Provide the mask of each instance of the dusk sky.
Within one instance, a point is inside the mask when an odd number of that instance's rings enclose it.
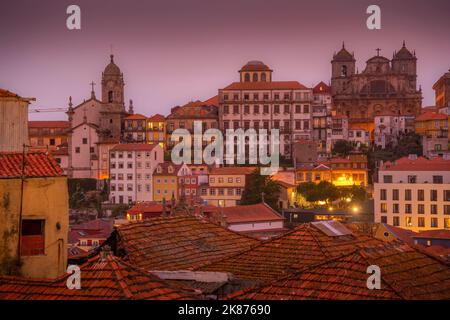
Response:
[[[391,0],[387,1],[345,0],[304,1],[300,0],[239,0],[218,1],[212,0],[119,1],[115,0],[30,1],[16,0],[3,3],[0,13],[0,87],[37,100],[31,107],[51,108],[67,106],[68,97],[72,96],[75,105],[90,97],[90,81],[96,82],[97,98],[101,96],[100,87],[101,73],[109,61],[110,48],[112,44],[116,63],[124,73],[126,101],[133,98],[135,111],[149,116],[155,113],[168,114],[172,106],[184,104],[192,100],[205,100],[217,94],[217,90],[238,79],[238,69],[249,60],[261,60],[274,70],[273,80],[296,80],[309,87],[322,80],[328,83],[331,75],[331,60],[334,51],[339,50],[344,40],[348,51],[354,51],[360,72],[364,69],[365,61],[376,54],[375,48],[382,48],[381,55],[391,58],[394,50],[399,50],[404,39],[409,50],[415,50],[418,58],[418,82],[423,88],[425,106],[434,104],[433,83],[450,68],[450,0]],[[375,3],[381,7],[382,29],[377,32],[366,28],[366,7]],[[70,31],[66,27],[66,7],[74,3],[81,7],[81,30]],[[66,119],[65,113],[30,114],[30,119]]]

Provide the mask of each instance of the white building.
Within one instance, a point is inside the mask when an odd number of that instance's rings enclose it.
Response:
[[[111,203],[130,203],[153,200],[153,193],[152,186],[153,172],[158,164],[163,163],[163,150],[159,144],[118,144],[110,150],[110,171],[109,175],[110,181],[110,194],[109,198]]]
[[[342,140],[348,140],[348,117],[344,115],[333,115],[331,119],[331,137],[330,135],[329,139],[331,142],[331,149],[337,141]]]
[[[312,139],[318,142],[318,151],[320,155],[330,154],[332,150],[331,139],[331,130],[332,104],[331,87],[322,82],[321,82],[313,88],[312,122]]]
[[[361,127],[350,125],[349,129],[348,130],[348,141],[352,142],[358,149],[362,146],[369,146],[370,144],[370,132],[366,129]]]
[[[308,88],[296,81],[272,81],[272,70],[266,65],[259,61],[250,61],[240,69],[240,82],[235,82],[224,88],[219,90],[219,122],[221,130],[241,128],[245,130],[250,129],[265,129],[269,131],[273,129],[279,129],[280,137],[280,155],[290,159],[292,151],[291,145],[293,141],[301,139],[311,139],[312,121],[312,106],[313,98],[312,89]]]
[[[399,227],[411,229],[415,231],[450,228],[450,159],[439,157],[430,160],[412,155],[400,159],[392,163],[388,162],[381,165],[378,176],[378,183],[374,183],[374,200],[375,222],[380,222]]]

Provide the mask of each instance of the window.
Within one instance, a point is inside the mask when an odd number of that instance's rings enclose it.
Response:
[[[399,205],[398,203],[394,203],[393,206],[393,213],[397,213],[398,215],[399,211]]]
[[[443,194],[444,201],[450,201],[450,190],[445,190],[444,189]]]
[[[408,178],[408,183],[415,184],[417,179],[418,178],[414,175],[409,175]]]
[[[444,218],[444,228],[446,229],[450,229],[450,218]]]
[[[405,217],[405,226],[408,227],[412,227],[412,217]]]
[[[263,108],[263,113],[265,114],[269,114],[269,105],[264,105]]]
[[[279,114],[280,112],[280,110],[279,105],[274,105],[274,114]]]
[[[259,105],[254,105],[254,114],[259,114]]]
[[[393,189],[392,192],[392,200],[397,201],[399,200],[399,190],[397,189]]]
[[[219,188],[218,191],[218,195],[223,196],[224,194],[224,189],[223,188]]]
[[[299,114],[300,112],[301,114],[301,105],[296,105],[295,108],[295,113]]]
[[[55,139],[51,138],[50,140],[49,138],[49,144],[52,146],[56,145],[55,144]]]
[[[425,208],[424,204],[419,204],[418,207],[418,214],[424,214],[425,212]]]
[[[387,203],[381,203],[381,209],[380,207],[381,213],[387,213]]]
[[[417,200],[420,201],[424,201],[424,191],[423,189],[419,189],[417,195]]]
[[[438,212],[437,207],[438,209],[437,205],[433,204],[432,204],[430,208],[431,215],[432,214],[436,214],[438,213],[437,210]]]
[[[386,183],[392,183],[393,179],[392,180],[392,175],[384,175],[383,178],[383,182]]]
[[[394,217],[393,218],[393,226],[400,226],[400,220],[398,216]]]
[[[444,214],[446,215],[450,215],[450,205],[444,205]]]
[[[239,106],[238,105],[234,105],[233,108],[233,114],[239,114]]]
[[[303,109],[303,113],[307,114],[311,111],[308,110],[310,110],[309,105],[304,105]]]
[[[212,188],[210,190],[210,195],[213,196],[216,194],[215,190],[216,189]]]
[[[438,195],[437,190],[430,190],[430,201],[437,201],[437,197]]]
[[[75,147],[75,153],[80,153],[80,147]]]
[[[108,102],[111,103],[113,102],[113,91],[108,91]]]
[[[244,76],[244,81],[246,82],[250,82],[250,74],[249,73],[245,73]]]
[[[381,189],[380,192],[380,200],[387,200],[387,193],[386,189]]]
[[[431,218],[431,227],[434,228],[438,228],[438,218]]]
[[[227,195],[232,196],[233,196],[233,191],[235,191],[231,188],[230,187],[227,191]]]
[[[45,220],[35,219],[22,219],[21,236],[21,255],[26,256],[42,255],[45,254],[45,233],[44,235],[45,227]]]
[[[405,204],[405,213],[407,214],[411,214],[412,212],[412,205],[410,204]]]
[[[249,105],[245,105],[244,108],[244,114],[249,114],[250,113],[250,109]]]
[[[87,138],[82,138],[82,142],[83,144],[87,144],[88,142],[87,143]]]
[[[425,227],[425,218],[423,217],[419,217],[418,220],[418,227]]]
[[[236,188],[236,195],[239,195],[240,196],[242,191],[241,188]]]
[[[406,189],[405,192],[405,201],[411,201],[412,195],[411,189]]]
[[[286,114],[290,113],[290,106],[288,105],[284,105],[284,113]]]
[[[381,223],[383,223],[387,224],[387,216],[381,216]]]
[[[223,112],[224,114],[228,114],[229,112],[229,106],[227,105],[226,104],[223,108]]]
[[[443,182],[443,176],[437,175],[438,176],[433,176],[433,184],[442,184]]]

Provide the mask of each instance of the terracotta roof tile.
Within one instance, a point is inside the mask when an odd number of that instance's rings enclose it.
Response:
[[[433,111],[427,111],[423,113],[416,117],[416,122],[419,121],[438,120],[447,120],[448,118],[448,116],[444,114],[435,112]]]
[[[68,128],[71,126],[70,125],[69,121],[28,121],[28,127],[31,128]]]
[[[308,88],[302,84],[296,81],[274,81],[270,82],[235,82],[222,89],[224,90],[307,90]]]
[[[311,299],[322,300],[357,300],[380,299],[404,299],[408,300],[421,299],[450,299],[450,267],[443,262],[409,247],[400,248],[386,245],[369,248],[359,248],[341,256],[318,264],[309,266],[284,278],[256,288],[232,294],[229,299],[247,299],[270,300],[288,299],[295,300]],[[366,284],[368,279],[367,268],[371,265],[378,265],[381,270],[381,289],[375,290],[368,289]]]
[[[163,115],[159,114],[156,114],[152,116],[147,119],[149,123],[150,122],[163,122],[165,121],[165,117]]]
[[[141,114],[134,114],[130,115],[124,118],[126,120],[143,120],[147,119],[147,117]]]
[[[404,157],[392,162],[385,162],[380,170],[381,171],[437,171],[450,171],[450,160],[446,160],[441,157],[437,157],[432,159],[428,159],[423,157],[419,157],[414,160],[408,157]]]
[[[349,252],[355,249],[356,246],[371,246],[380,245],[381,241],[369,237],[361,234],[332,237],[327,235],[311,224],[304,224],[277,238],[262,243],[250,249],[206,266],[199,269],[203,271],[217,271],[233,273],[236,277],[240,279],[260,281],[268,281],[283,277],[294,269],[296,269],[328,260]]]
[[[183,288],[171,285],[157,277],[143,270],[129,264],[116,257],[110,255],[102,259],[97,256],[91,259],[81,266],[81,289],[68,289],[66,283],[68,275],[65,275],[56,279],[33,279],[5,276],[0,277],[0,299],[7,300],[13,299],[18,300],[108,300],[131,299],[166,300],[178,300],[199,298],[193,291]]]
[[[173,216],[175,217],[153,218],[140,222],[123,225],[118,228],[119,245],[124,251],[127,258],[132,264],[148,270],[191,270],[248,249],[260,242],[256,240],[239,234],[212,223],[200,220],[191,216]]]
[[[243,205],[231,207],[225,207],[221,210],[225,216],[226,221],[230,224],[237,223],[247,223],[251,222],[272,221],[281,221],[285,219],[281,216],[274,210],[266,204],[260,203],[261,204],[247,205]]]
[[[62,170],[51,155],[49,155],[43,152],[27,152],[25,158],[25,177],[55,177],[62,176],[63,174]],[[22,170],[23,154],[20,152],[0,152],[0,178],[17,178],[22,176]]]
[[[255,171],[256,167],[212,167],[210,171],[210,175],[246,175],[250,174]]]
[[[219,104],[219,99],[217,94],[216,96],[212,97],[207,100],[206,100],[203,102],[207,105],[213,105],[218,106]]]
[[[154,144],[136,143],[131,143],[127,144],[119,144],[110,149],[110,151],[152,151],[159,144]]]

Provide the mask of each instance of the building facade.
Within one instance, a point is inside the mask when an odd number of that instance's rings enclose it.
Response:
[[[58,147],[62,145],[67,147],[67,134],[71,124],[67,121],[28,121],[29,144],[32,150],[39,150],[52,152],[58,149]]]
[[[147,118],[146,128],[147,134],[147,143],[152,144],[159,144],[165,151],[166,145],[166,125],[165,116],[157,114]]]
[[[157,202],[161,202],[166,201],[168,202],[172,200],[176,201],[180,199],[180,191],[179,178],[184,177],[192,176],[192,173],[189,167],[185,164],[177,165],[171,162],[164,162],[157,165],[153,173],[154,177],[153,182],[153,200]]]
[[[380,222],[399,227],[419,231],[433,229],[450,229],[450,161],[441,157],[429,159],[412,155],[400,159],[392,163],[388,162],[383,164],[379,171],[378,183],[374,183],[375,222]]]
[[[153,200],[153,192],[152,188],[153,182],[153,172],[158,165],[163,162],[163,150],[159,145],[155,144],[119,144],[112,148],[109,153],[110,161],[110,172],[109,176],[110,182],[110,203],[132,203]]]

